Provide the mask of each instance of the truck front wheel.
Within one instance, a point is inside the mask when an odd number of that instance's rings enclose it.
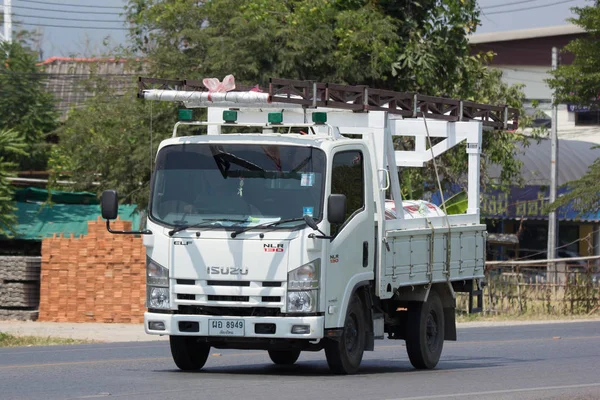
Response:
[[[418,369],[433,369],[437,364],[440,358],[443,346],[444,338],[444,317],[442,303],[438,294],[433,289],[429,294],[428,298],[426,302],[417,302],[409,304],[406,338],[406,345],[409,358],[412,365]]]
[[[325,346],[325,352],[328,364],[331,371],[337,374],[352,374],[358,371],[364,352],[366,341],[366,319],[363,305],[358,297],[354,295],[349,305],[342,334],[339,340],[327,339]]]
[[[210,347],[207,343],[199,343],[198,338],[190,336],[170,336],[170,347],[173,360],[179,369],[185,371],[200,370],[205,364],[209,355]]]
[[[280,365],[291,365],[295,363],[299,357],[301,352],[300,350],[269,350],[268,353],[270,358],[275,364]]]

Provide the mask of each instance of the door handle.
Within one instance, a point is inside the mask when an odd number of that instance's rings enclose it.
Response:
[[[368,243],[369,242],[365,241],[363,243],[363,255],[362,259],[363,263],[363,267],[367,267],[368,265]]]

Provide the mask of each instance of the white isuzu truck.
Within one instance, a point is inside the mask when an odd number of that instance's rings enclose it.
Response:
[[[171,137],[161,143],[156,154],[146,226],[141,232],[147,253],[147,309],[144,328],[148,334],[169,335],[173,361],[182,370],[196,370],[205,366],[211,348],[265,349],[275,364],[294,364],[302,351],[324,351],[329,367],[334,373],[349,374],[358,371],[364,351],[374,350],[375,339],[404,339],[411,364],[418,369],[434,369],[440,358],[444,340],[456,340],[455,314],[456,292],[466,292],[481,305],[481,282],[484,277],[486,229],[480,222],[479,203],[480,152],[483,127],[513,129],[517,112],[513,109],[369,88],[277,79],[272,79],[268,92],[252,91],[207,92],[194,82],[140,78],[140,97],[147,100],[182,101],[188,109],[207,107],[207,121],[178,121]],[[424,201],[402,201],[397,168],[420,167],[457,144],[468,152],[468,208],[465,214],[447,215],[434,205]],[[110,219],[116,219],[118,203],[116,191],[105,191],[102,196],[102,213],[110,230]],[[412,137],[413,150],[395,151],[393,139],[399,136]],[[192,125],[195,135],[177,136],[185,125]]]

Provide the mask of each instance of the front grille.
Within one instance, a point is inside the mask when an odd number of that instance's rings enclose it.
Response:
[[[281,297],[279,296],[262,296],[262,302],[279,302],[281,301]]]
[[[208,286],[224,286],[245,287],[249,287],[250,285],[250,281],[230,281],[214,280],[210,280],[206,282]]]
[[[176,282],[177,284],[184,285],[195,285],[195,281],[190,279],[177,279]]]
[[[195,300],[196,298],[197,297],[193,294],[177,294],[177,299],[180,300]]]
[[[266,282],[262,282],[262,286],[265,287],[281,287],[282,282],[276,282],[264,281]]]
[[[182,305],[178,305],[177,314],[196,315],[232,316],[281,316],[282,314],[279,308],[259,307],[232,307],[210,306]]]
[[[209,301],[222,301],[241,302],[249,302],[249,296],[238,296],[218,295],[209,295],[207,296]]]

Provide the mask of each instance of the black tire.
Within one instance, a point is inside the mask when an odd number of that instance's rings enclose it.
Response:
[[[442,303],[438,294],[432,290],[429,294],[427,302],[423,303],[419,302],[409,304],[406,338],[405,340],[408,354],[411,364],[418,369],[433,369],[438,363],[442,352],[444,339],[444,317]]]
[[[268,352],[269,356],[273,363],[280,365],[291,365],[295,363],[298,359],[300,355],[301,351],[299,350],[269,350]]]
[[[210,347],[208,344],[199,342],[197,337],[189,336],[170,336],[170,346],[172,357],[178,368],[184,371],[200,370],[205,364],[209,355]]]
[[[364,352],[366,341],[366,332],[367,324],[363,305],[358,297],[354,295],[349,305],[342,334],[339,340],[328,339],[325,343],[325,351],[327,362],[331,371],[337,374],[352,374],[358,371]]]

